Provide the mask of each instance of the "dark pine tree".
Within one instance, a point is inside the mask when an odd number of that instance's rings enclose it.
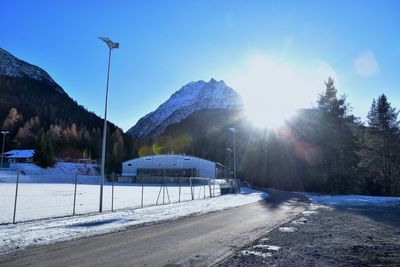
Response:
[[[317,144],[321,149],[323,156],[321,175],[325,177],[325,185],[327,190],[339,193],[345,193],[352,185],[355,181],[356,172],[359,159],[357,153],[359,149],[358,139],[356,133],[357,127],[357,119],[349,113],[350,106],[346,101],[346,96],[337,97],[337,91],[334,85],[334,80],[330,77],[326,83],[326,88],[323,94],[318,98],[318,109],[321,113],[319,124],[316,130],[319,132],[317,140]]]
[[[373,100],[370,111],[367,116],[368,122],[368,127],[365,135],[364,146],[362,153],[363,157],[363,165],[368,171],[367,183],[368,189],[371,193],[391,194],[395,194],[397,190],[397,181],[395,180],[399,173],[399,123],[397,119],[398,113],[391,105],[388,101],[386,96],[383,94],[379,96],[377,100]]]
[[[35,147],[35,153],[33,159],[34,163],[39,166],[43,168],[52,167],[55,163],[53,147],[52,147],[50,139],[46,137],[43,133],[40,133],[38,138],[37,139]]]

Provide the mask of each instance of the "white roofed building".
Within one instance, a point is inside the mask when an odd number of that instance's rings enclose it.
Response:
[[[13,163],[24,163],[24,162],[28,163],[33,162],[33,157],[35,152],[36,151],[32,149],[28,149],[26,150],[12,150],[4,153],[4,157],[8,159],[8,162]]]
[[[123,162],[122,169],[122,176],[131,177],[181,177],[198,177],[214,179],[218,179],[223,178],[225,167],[221,164],[197,157],[175,154],[169,154],[165,155],[157,155],[141,157]]]

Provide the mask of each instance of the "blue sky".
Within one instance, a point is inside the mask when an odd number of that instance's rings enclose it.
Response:
[[[194,80],[208,80],[212,77],[225,81],[240,92],[252,106],[257,106],[253,113],[280,113],[273,104],[278,97],[294,96],[287,109],[311,106],[318,93],[323,90],[323,81],[330,74],[336,79],[339,92],[347,94],[357,116],[365,117],[373,98],[385,92],[394,106],[400,107],[400,15],[400,1],[190,1],[39,1],[1,0],[0,24],[2,28],[0,46],[20,58],[43,68],[67,91],[69,95],[90,110],[103,117],[107,56],[107,48],[95,37],[106,36],[121,43],[121,48],[113,52],[110,87],[109,119],[125,130],[134,125],[139,118],[153,110],[183,85]]]

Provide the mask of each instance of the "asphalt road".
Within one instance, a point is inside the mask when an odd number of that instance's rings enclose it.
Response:
[[[130,229],[115,233],[60,243],[26,250],[15,253],[0,256],[0,266],[6,266],[208,266],[218,262],[231,255],[240,248],[279,225],[288,221],[304,210],[307,205],[306,201],[289,193],[273,191],[268,200],[232,209],[146,227]]]

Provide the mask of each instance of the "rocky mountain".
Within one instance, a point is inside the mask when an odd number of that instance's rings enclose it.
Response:
[[[0,47],[0,75],[10,76],[11,77],[28,78],[36,80],[41,82],[46,83],[51,86],[56,90],[61,93],[65,93],[63,89],[53,80],[47,72],[40,68],[17,58],[5,50]]]
[[[157,136],[164,132],[167,127],[171,125],[179,122],[186,118],[193,113],[200,110],[209,110],[224,109],[233,110],[242,108],[242,101],[240,95],[230,87],[225,84],[224,81],[216,81],[215,79],[211,79],[208,83],[202,80],[195,82],[191,82],[184,86],[173,94],[167,101],[162,104],[154,111],[148,114],[139,120],[136,125],[129,129],[127,133],[138,138],[143,138]]]

